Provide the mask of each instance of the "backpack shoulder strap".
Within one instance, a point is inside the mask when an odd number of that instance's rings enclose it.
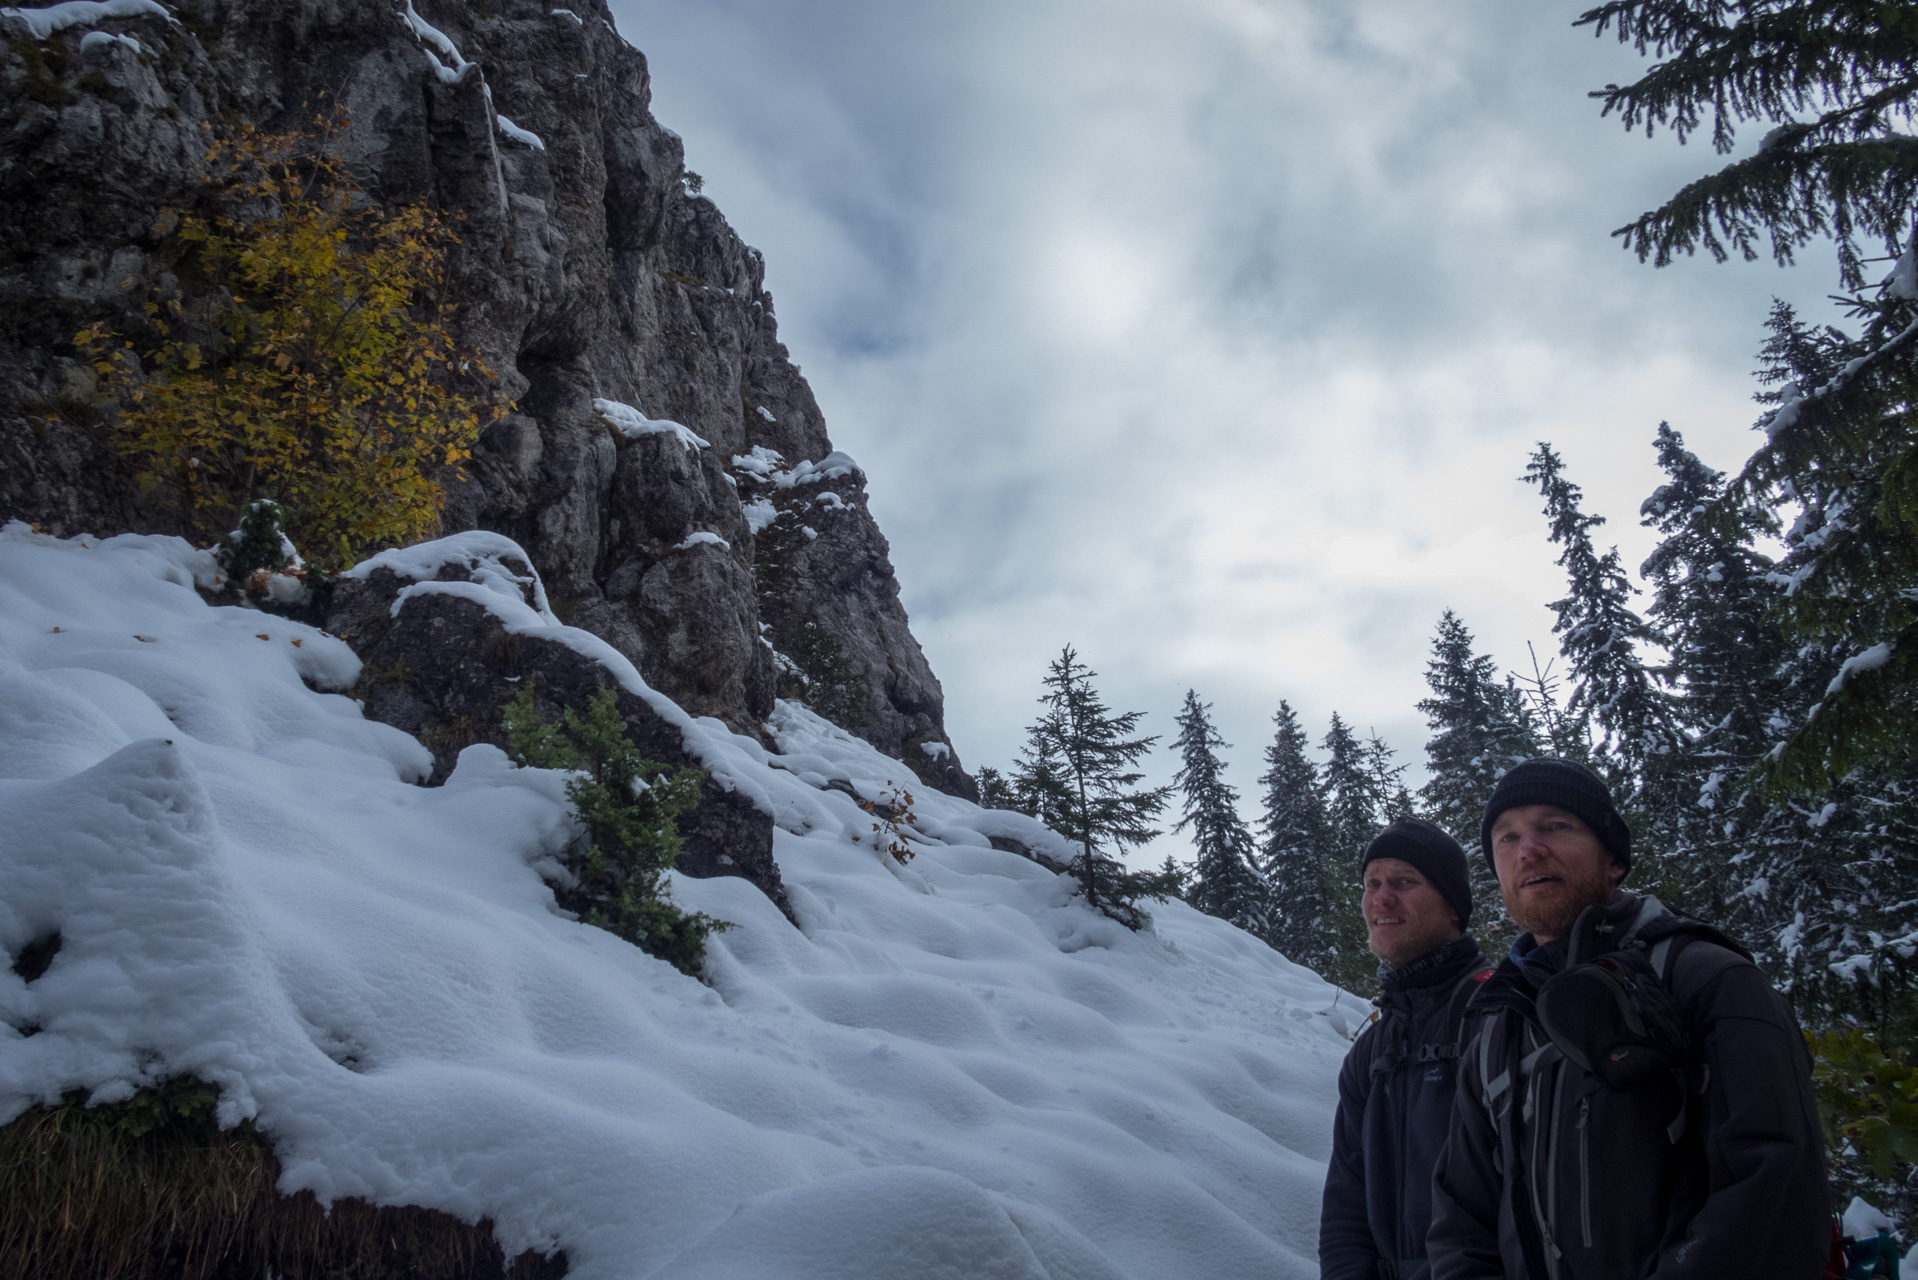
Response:
[[[1409,1052],[1409,1023],[1403,1011],[1381,1006],[1375,1011],[1374,1020],[1367,1030],[1375,1043],[1369,1074],[1376,1077],[1393,1073],[1405,1061]]]
[[[1482,1102],[1488,1115],[1497,1116],[1497,1104],[1515,1085],[1517,1029],[1523,1020],[1511,1015],[1501,1020],[1496,1009],[1489,1012],[1475,1037]]]
[[[1466,1011],[1484,984],[1492,975],[1494,968],[1489,961],[1483,963],[1477,968],[1461,976],[1455,985],[1450,997],[1447,1023],[1452,1043],[1457,1044],[1461,1041],[1462,1027]]]
[[[1480,967],[1464,974],[1456,980],[1447,1000],[1447,1012],[1445,1021],[1446,1037],[1443,1041],[1419,1045],[1416,1056],[1419,1062],[1456,1060],[1460,1055],[1462,1044],[1462,1029],[1466,1010],[1482,985],[1492,975],[1493,969],[1488,962]]]
[[[1734,937],[1707,923],[1668,910],[1655,917],[1639,922],[1620,939],[1621,948],[1635,941],[1648,948],[1653,966],[1662,981],[1667,977],[1675,960],[1675,953],[1693,940],[1709,942],[1747,961],[1753,961],[1753,954]],[[1659,947],[1661,943],[1670,943],[1661,954]]]

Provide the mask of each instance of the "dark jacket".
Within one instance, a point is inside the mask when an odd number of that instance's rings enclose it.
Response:
[[[1825,1159],[1809,1078],[1809,1056],[1791,1011],[1749,959],[1649,899],[1622,892],[1580,916],[1569,938],[1520,965],[1508,958],[1485,985],[1473,1007],[1450,1138],[1438,1165],[1429,1243],[1433,1280],[1818,1280],[1831,1239]],[[1554,1048],[1535,1020],[1534,994],[1555,955],[1575,961],[1613,950],[1633,929],[1674,938],[1667,983],[1696,1047],[1682,1070],[1626,1092],[1611,1092]]]
[[[1333,1150],[1323,1196],[1319,1246],[1321,1274],[1326,1280],[1412,1280],[1423,1275],[1432,1171],[1449,1130],[1458,1059],[1440,1047],[1455,1044],[1454,1000],[1461,1005],[1477,985],[1470,976],[1489,972],[1491,966],[1469,936],[1447,944],[1428,959],[1384,976],[1379,1018],[1359,1036],[1341,1068]]]

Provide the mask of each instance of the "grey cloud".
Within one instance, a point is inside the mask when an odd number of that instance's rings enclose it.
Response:
[[[1277,699],[1290,698],[1317,737],[1333,708],[1420,758],[1423,651],[1440,609],[1452,605],[1506,666],[1524,666],[1528,638],[1547,651],[1558,578],[1533,495],[1515,481],[1535,440],[1554,440],[1633,565],[1647,546],[1634,512],[1656,479],[1648,439],[1663,416],[1719,466],[1747,451],[1753,354],[1771,293],[1821,300],[1831,272],[1815,254],[1797,271],[1690,261],[1656,273],[1619,250],[1607,233],[1716,160],[1707,148],[1636,137],[1598,116],[1584,89],[1635,74],[1636,55],[1568,27],[1579,6],[1487,0],[990,0],[902,5],[871,0],[614,0],[622,30],[652,59],[656,107],[737,227],[766,253],[785,338],[817,389],[837,442],[865,464],[918,632],[946,686],[953,735],[969,763],[1006,765],[1018,748],[1046,660],[1071,639],[1101,673],[1109,702],[1148,709],[1162,733],[1188,684],[1214,703],[1248,796]]]

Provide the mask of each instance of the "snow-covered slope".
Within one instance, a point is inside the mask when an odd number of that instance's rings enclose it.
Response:
[[[797,707],[779,708],[776,755],[706,719],[690,723],[705,758],[775,812],[777,857],[802,931],[742,879],[673,880],[679,900],[736,924],[712,942],[708,986],[558,913],[535,867],[572,837],[558,773],[516,769],[494,747],[470,747],[444,788],[415,786],[431,762],[412,738],[365,719],[346,696],[359,663],[341,641],[256,611],[206,606],[192,585],[212,564],[174,538],[52,541],[15,524],[0,534],[0,943],[10,954],[58,929],[64,945],[35,983],[0,969],[0,1122],[72,1088],[106,1101],[166,1075],[192,1072],[222,1085],[225,1120],[255,1115],[284,1159],[284,1187],[493,1217],[505,1248],[564,1248],[578,1277],[902,1278],[1282,1277],[1315,1274],[1313,1242],[1336,1070],[1354,1002],[1238,931],[1173,902],[1155,908],[1156,930],[1135,936],[1084,909],[1058,875],[988,845],[988,834],[1057,841],[1027,819],[916,791],[915,858],[903,867],[874,845],[873,818],[828,781],[879,800],[912,783],[901,766]]]

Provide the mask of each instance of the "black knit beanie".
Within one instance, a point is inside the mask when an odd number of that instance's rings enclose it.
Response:
[[[1402,819],[1390,825],[1369,843],[1362,856],[1361,873],[1373,861],[1380,858],[1394,858],[1410,864],[1433,885],[1457,915],[1461,930],[1469,926],[1473,908],[1473,901],[1466,853],[1458,842],[1436,826],[1418,819]]]
[[[1587,767],[1561,758],[1543,757],[1523,762],[1500,778],[1487,805],[1481,825],[1481,839],[1485,855],[1497,873],[1492,851],[1492,828],[1499,815],[1512,808],[1541,804],[1554,806],[1579,818],[1594,832],[1619,865],[1628,870],[1631,864],[1631,833],[1613,803],[1607,785]]]

